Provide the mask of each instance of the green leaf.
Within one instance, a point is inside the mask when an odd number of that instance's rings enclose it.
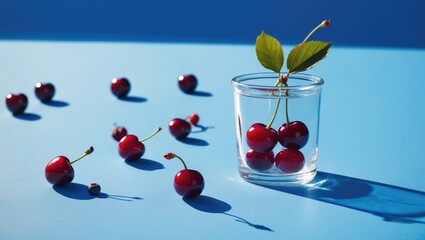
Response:
[[[330,42],[313,41],[309,41],[302,44],[295,46],[291,51],[288,56],[287,64],[288,72],[293,73],[304,71],[313,67],[317,63],[321,60],[326,57],[331,46]]]
[[[266,68],[278,73],[280,73],[284,60],[283,51],[281,45],[278,40],[271,36],[263,32],[257,37],[255,46],[256,52],[257,57],[260,63]]]

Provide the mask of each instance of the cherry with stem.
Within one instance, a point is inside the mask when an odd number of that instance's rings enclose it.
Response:
[[[71,165],[80,160],[93,152],[94,148],[92,146],[84,152],[81,156],[72,161],[70,161],[67,157],[63,156],[58,156],[51,160],[47,165],[45,169],[45,176],[47,181],[55,186],[61,186],[65,185],[69,183],[73,180],[74,176],[74,169]]]
[[[133,161],[138,159],[144,155],[145,151],[145,146],[143,142],[151,138],[157,134],[158,132],[162,130],[161,126],[157,130],[147,137],[143,139],[139,140],[137,136],[131,134],[127,135],[122,138],[121,139],[118,144],[118,149],[119,155],[123,158],[128,161]]]
[[[180,160],[184,166],[184,170],[179,171],[174,178],[174,188],[177,193],[185,198],[194,198],[200,195],[204,188],[205,184],[204,179],[201,173],[197,171],[192,169],[188,169],[186,164],[182,158],[175,154],[171,152],[164,155],[164,159],[170,160],[176,158]]]

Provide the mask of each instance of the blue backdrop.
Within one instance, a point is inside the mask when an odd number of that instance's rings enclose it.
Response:
[[[194,0],[176,0],[170,1],[148,0],[122,0],[118,1],[92,0],[0,0],[0,39],[32,39],[75,40],[194,42],[221,43],[253,43],[256,37],[262,30],[276,37],[284,44],[294,44],[300,42],[309,31],[324,19],[333,19],[332,30],[319,32],[315,37],[322,40],[332,39],[334,45],[425,48],[425,0],[399,0],[377,1],[365,0],[349,1],[331,0],[307,1],[265,0],[261,1],[229,0],[204,1]]]

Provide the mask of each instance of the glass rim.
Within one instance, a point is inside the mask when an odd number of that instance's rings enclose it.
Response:
[[[320,88],[324,83],[324,80],[316,75],[304,73],[299,73],[291,74],[288,79],[293,79],[304,80],[310,83],[302,85],[282,86],[275,86],[256,84],[249,83],[245,83],[245,81],[253,80],[263,78],[273,78],[277,79],[279,75],[275,72],[257,72],[255,73],[251,73],[235,76],[237,77],[232,78],[232,83],[235,87],[240,88],[254,88],[257,90],[273,91],[276,90],[296,90],[301,91],[308,90],[316,88]],[[285,72],[281,72],[282,75],[287,73]]]

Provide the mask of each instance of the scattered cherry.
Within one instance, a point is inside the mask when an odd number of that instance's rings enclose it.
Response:
[[[101,191],[101,186],[99,184],[95,183],[91,183],[88,187],[88,191],[90,195],[98,195]]]
[[[125,127],[121,126],[115,126],[115,127],[112,131],[112,136],[116,141],[120,141],[123,137],[127,135],[127,131]]]
[[[183,75],[179,76],[178,81],[178,85],[182,91],[186,93],[193,93],[197,85],[197,79],[194,75],[190,74],[188,75]]]
[[[143,142],[149,139],[155,135],[160,131],[163,130],[159,127],[156,131],[149,136],[141,140],[139,140],[137,136],[131,134],[127,135],[120,140],[118,145],[118,149],[119,155],[123,158],[128,161],[133,161],[138,159],[144,155],[145,151],[145,145],[141,142]]]
[[[275,161],[277,168],[286,173],[295,173],[301,170],[303,167],[305,163],[304,154],[303,156],[302,152],[297,149],[284,149],[282,150],[276,154]]]
[[[64,156],[58,156],[51,160],[47,165],[45,169],[45,176],[47,181],[52,184],[56,186],[61,186],[65,185],[69,183],[73,180],[74,176],[74,170],[72,164],[78,161],[86,156],[90,154],[94,151],[94,147],[90,147],[85,153],[76,159],[70,162],[68,158]]]
[[[246,154],[246,162],[249,167],[250,168],[254,170],[260,171],[264,171],[269,169],[273,166],[274,162],[274,154],[271,150],[264,153],[260,153],[250,149]]]
[[[51,101],[55,93],[55,89],[53,84],[51,83],[42,83],[38,82],[40,83],[36,83],[35,88],[35,94],[38,99],[42,102],[45,103]]]
[[[173,153],[168,153],[163,157],[168,160],[175,158],[178,158],[182,162],[185,169],[180,171],[175,175],[174,180],[174,187],[177,193],[182,196],[186,198],[194,198],[200,195],[203,190],[205,185],[203,177],[201,173],[195,170],[188,169],[185,163],[182,158]]]
[[[19,93],[17,94],[8,94],[6,97],[6,103],[7,107],[13,114],[14,115],[22,114],[28,105],[28,99],[25,94]]]
[[[112,93],[119,98],[123,98],[127,96],[131,88],[131,86],[129,81],[127,78],[121,77],[123,78],[116,78],[112,79],[111,88]]]
[[[192,114],[187,118],[191,125],[192,124],[193,126],[197,126],[197,125],[199,121],[199,115],[195,113]]]
[[[191,131],[191,125],[186,120],[178,118],[173,118],[169,123],[169,128],[170,132],[175,138],[179,139],[183,139],[187,137]]]
[[[281,145],[287,148],[295,149],[299,149],[305,146],[308,141],[309,136],[309,132],[307,127],[303,122],[299,121],[294,121],[289,123],[289,127],[286,123],[281,126],[278,130],[278,138]]]
[[[257,152],[264,153],[269,151],[273,149],[277,143],[278,141],[278,133],[272,128],[267,128],[265,124],[259,123],[254,123],[248,130],[246,136],[246,140],[249,147],[253,150]]]

